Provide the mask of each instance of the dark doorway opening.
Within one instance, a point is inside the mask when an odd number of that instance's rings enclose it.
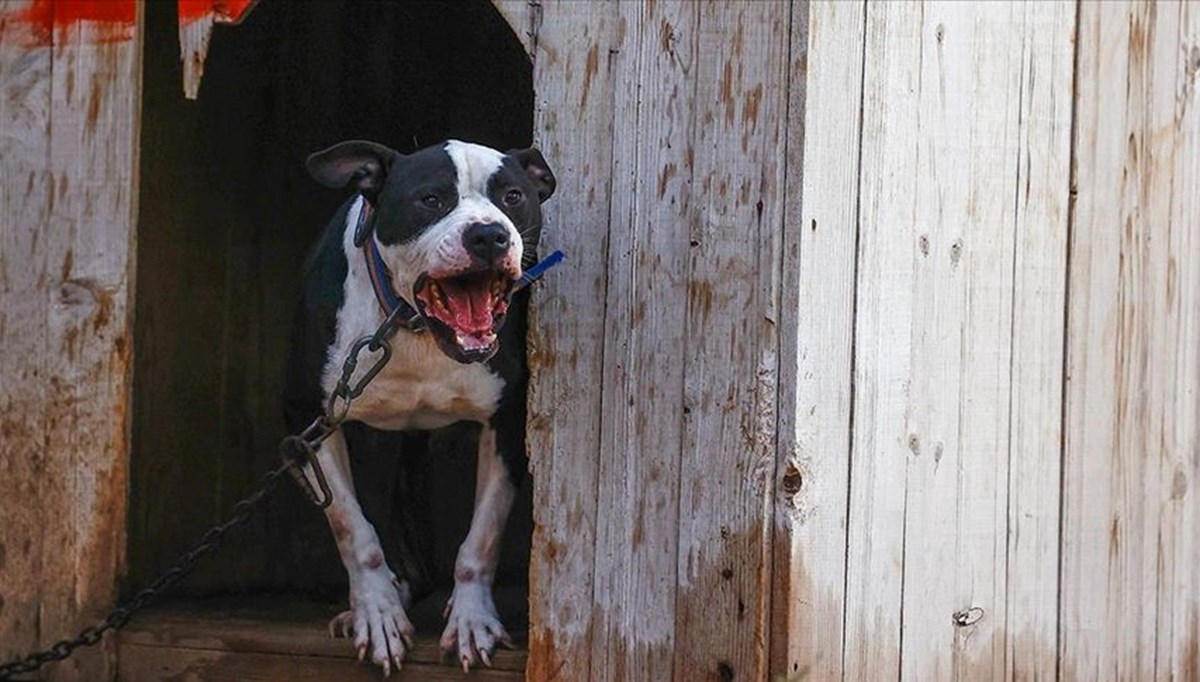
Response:
[[[147,2],[136,295],[132,484],[128,538],[128,593],[143,586],[216,522],[276,463],[276,445],[284,433],[280,395],[285,355],[303,261],[344,194],[319,188],[303,170],[305,155],[346,138],[374,139],[406,152],[453,137],[507,149],[531,144],[533,97],[530,60],[507,24],[487,0],[450,3],[262,0],[240,27],[216,27],[197,102],[182,96],[175,3]],[[291,595],[345,602],[346,579],[323,516],[288,482],[244,528],[235,532],[219,552],[205,559],[179,590],[187,596]],[[453,428],[428,439],[397,436],[395,464],[378,483],[396,487],[398,505],[373,519],[394,563],[391,541],[404,536],[421,557],[425,592],[449,588],[455,554],[469,524],[474,488],[475,455],[468,439]],[[509,524],[497,583],[499,608],[511,633],[524,630],[531,514],[527,479]],[[416,609],[415,622],[437,623],[444,599],[434,592]]]

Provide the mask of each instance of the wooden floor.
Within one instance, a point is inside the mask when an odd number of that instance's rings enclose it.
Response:
[[[383,676],[378,668],[359,662],[349,641],[330,638],[325,625],[336,612],[338,607],[289,598],[247,598],[178,602],[137,615],[118,636],[118,679],[122,682],[194,681],[333,680],[379,681]],[[525,650],[498,650],[493,657],[493,668],[478,669],[465,676],[450,658],[443,662],[434,631],[422,626],[418,613],[413,615],[419,632],[415,649],[408,654],[402,672],[392,672],[391,681],[479,680],[493,682],[523,680],[527,656]]]

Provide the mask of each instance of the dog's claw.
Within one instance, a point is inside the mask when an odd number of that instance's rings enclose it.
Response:
[[[513,646],[497,615],[488,586],[475,583],[460,583],[456,586],[447,623],[440,640],[442,651],[449,653],[456,653],[465,673],[474,665],[493,666],[492,656],[498,643]]]
[[[352,629],[351,619],[353,618],[353,611],[345,611],[331,619],[328,626],[329,635],[333,638],[348,638]]]
[[[331,629],[335,632],[339,629],[353,632],[352,644],[356,651],[359,663],[368,661],[388,678],[393,671],[400,672],[406,651],[412,648],[414,629],[397,597],[396,583],[391,576],[380,571],[375,573],[368,572],[358,576],[350,595],[351,609],[339,615],[331,624]]]

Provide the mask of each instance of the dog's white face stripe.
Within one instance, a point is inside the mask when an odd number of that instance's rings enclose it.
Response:
[[[456,167],[460,198],[466,198],[473,192],[486,197],[488,179],[502,166],[503,155],[496,150],[478,145],[454,140],[447,143],[445,149]]]
[[[511,219],[488,198],[488,181],[503,165],[504,155],[496,150],[470,143],[450,140],[444,148],[455,167],[458,203],[451,211],[413,242],[380,248],[392,268],[395,284],[402,295],[408,296],[418,274],[427,273],[433,276],[464,270],[471,266],[472,260],[463,245],[462,232],[472,224],[497,223],[507,229],[512,247],[500,266],[512,273],[514,279],[520,275],[523,255],[523,240]]]

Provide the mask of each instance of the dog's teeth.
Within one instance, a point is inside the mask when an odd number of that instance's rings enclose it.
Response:
[[[434,295],[434,306],[436,311],[449,316],[450,314],[446,301],[444,291],[435,283],[432,288]]]

